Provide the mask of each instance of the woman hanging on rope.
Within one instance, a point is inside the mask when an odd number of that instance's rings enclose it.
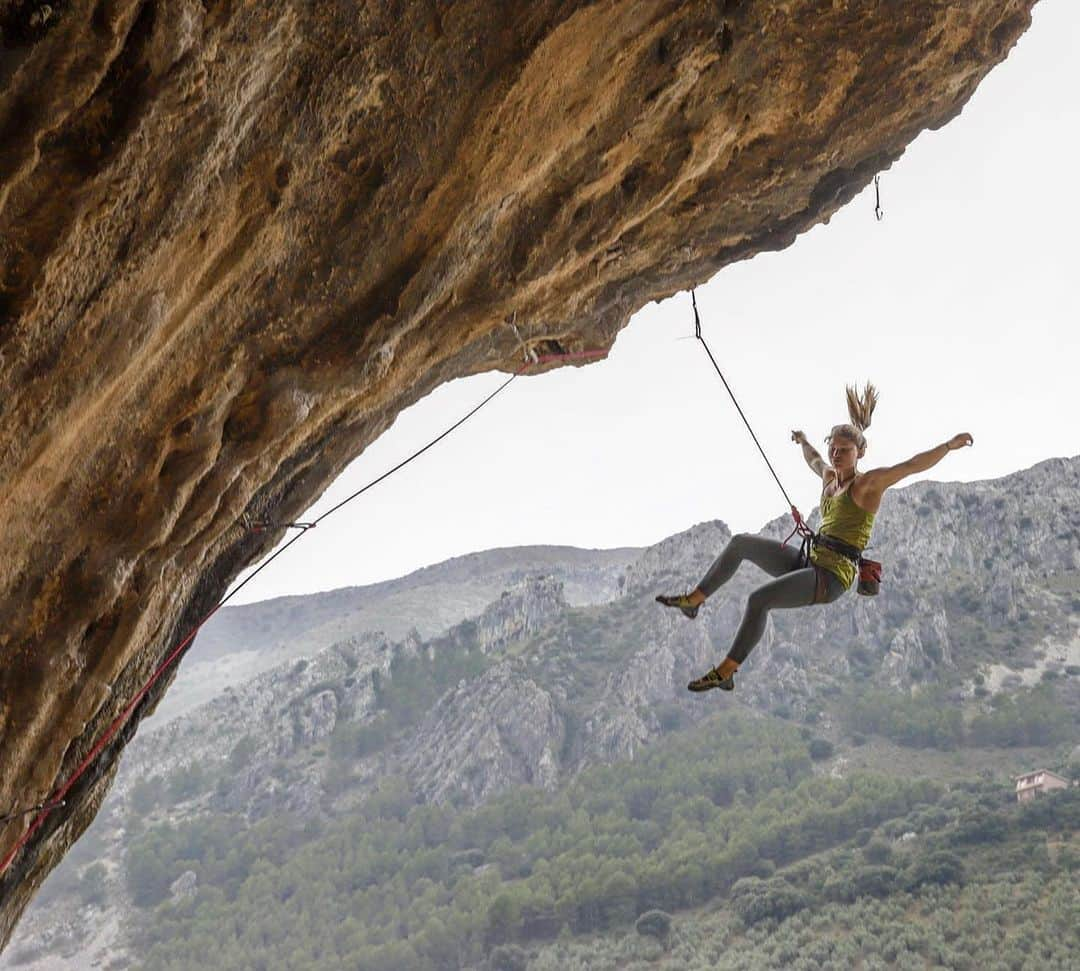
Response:
[[[749,534],[736,534],[690,594],[656,597],[662,605],[679,609],[687,618],[694,618],[703,602],[734,575],[741,561],[750,560],[776,579],[752,591],[729,653],[719,665],[688,685],[690,691],[700,692],[714,688],[733,690],[734,674],[763,634],[768,611],[831,603],[849,589],[856,578],[859,556],[869,543],[874,519],[886,490],[912,474],[928,470],[942,460],[947,452],[974,444],[971,434],[963,433],[896,466],[880,468],[861,473],[855,467],[866,451],[865,429],[869,428],[879,394],[869,382],[860,397],[855,387],[846,388],[850,422],[834,426],[826,440],[829,446],[829,466],[800,431],[792,431],[792,440],[800,444],[807,464],[822,480],[821,523],[810,549],[808,564],[801,549]]]

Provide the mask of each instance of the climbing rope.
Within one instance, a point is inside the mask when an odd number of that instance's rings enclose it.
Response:
[[[423,454],[467,421],[497,396],[519,376],[532,368],[556,361],[596,359],[609,353],[604,349],[537,356],[527,362],[461,418],[429,442],[392,468],[353,493],[311,522],[281,523],[245,520],[244,524],[250,532],[258,533],[275,528],[294,528],[299,531],[287,542],[276,550],[208,612],[180,642],[157,668],[101,736],[64,783],[49,800],[30,808],[12,811],[0,818],[0,824],[36,812],[35,818],[0,863],[0,879],[4,875],[17,855],[44,823],[53,810],[65,805],[65,797],[123,725],[151,688],[192,642],[199,631],[218,611],[276,559],[325,519]]]
[[[798,532],[805,539],[812,533],[806,525],[800,512],[790,498],[742,409],[737,400],[702,334],[701,322],[696,302],[696,293],[692,288],[691,293],[696,339],[700,341],[744,423],[789,506],[796,527],[784,542],[783,546]]]

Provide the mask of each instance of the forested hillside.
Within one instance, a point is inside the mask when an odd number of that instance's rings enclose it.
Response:
[[[663,957],[670,968],[859,967],[984,967],[1065,968],[1076,942],[1080,876],[1080,790],[1072,789],[1021,807],[994,782],[955,785],[861,773],[842,780],[814,775],[810,733],[772,718],[719,714],[692,731],[677,733],[631,764],[591,769],[560,793],[523,787],[470,812],[413,804],[405,787],[392,781],[347,820],[268,819],[250,828],[220,819],[150,827],[129,848],[127,881],[132,895],[154,909],[137,936],[135,966],[150,971],[201,969],[444,969],[488,964],[494,968],[536,967],[597,969]],[[174,874],[190,870],[197,876],[198,894],[181,903],[166,903]],[[600,932],[589,944],[571,941]]]

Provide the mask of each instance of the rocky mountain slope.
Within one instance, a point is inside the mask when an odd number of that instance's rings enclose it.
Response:
[[[312,595],[285,597],[241,607],[226,607],[203,628],[185,659],[185,666],[249,648],[270,654],[283,645],[324,646],[332,639],[378,630],[395,639],[415,630],[422,637],[432,637],[469,616],[475,615],[504,591],[529,575],[547,574],[562,581],[568,602],[579,606],[613,599],[626,566],[641,554],[639,549],[591,550],[554,546],[499,549],[465,555],[419,570],[404,577],[362,587],[345,588]]]
[[[347,588],[304,597],[284,597],[250,606],[224,608],[202,629],[184,660],[183,673],[147,724],[152,728],[240,683],[293,658],[315,654],[327,644],[378,631],[393,640],[412,635],[428,639],[484,609],[487,604],[529,575],[545,574],[561,581],[569,604],[580,605],[604,602],[614,597],[625,567],[641,552],[635,549],[583,550],[567,547],[535,547],[487,551],[460,557],[416,571],[406,577],[358,588]]]
[[[929,699],[921,717],[945,700],[974,727],[1004,710],[1000,702],[1036,683],[1056,685],[1058,712],[1070,712],[1071,728],[1057,721],[1051,740],[994,752],[988,764],[999,776],[1075,744],[1080,700],[1080,457],[1051,460],[1002,479],[968,484],[922,483],[888,493],[875,531],[874,549],[887,571],[878,598],[846,597],[835,605],[772,615],[763,641],[740,673],[735,696],[690,696],[684,683],[723,655],[747,592],[762,576],[749,565],[692,622],[651,602],[655,592],[689,586],[730,536],[722,523],[702,524],[644,551],[625,567],[609,603],[575,605],[568,602],[563,581],[549,575],[527,576],[473,617],[434,637],[351,636],[266,673],[132,743],[94,840],[109,869],[109,906],[122,950],[122,920],[138,919],[124,888],[124,846],[147,823],[207,816],[255,821],[293,812],[312,818],[344,817],[394,779],[404,799],[473,807],[523,784],[557,790],[589,766],[632,759],[660,737],[732,703],[798,720],[841,746],[831,769],[838,773],[865,754],[848,720],[856,700],[881,691],[883,699]],[[33,913],[18,941],[72,919],[73,890]],[[922,771],[956,772],[945,745],[940,766],[924,758]],[[787,525],[778,519],[762,532],[779,538]],[[68,941],[85,940],[85,927]]]

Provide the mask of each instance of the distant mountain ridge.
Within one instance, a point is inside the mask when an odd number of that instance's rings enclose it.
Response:
[[[568,603],[579,605],[607,602],[620,594],[619,582],[626,567],[641,553],[639,547],[593,550],[564,546],[533,546],[495,549],[456,557],[392,580],[307,595],[283,597],[241,606],[227,607],[215,615],[200,632],[182,665],[181,673],[144,730],[154,730],[164,722],[217,696],[226,686],[235,686],[292,658],[314,654],[328,644],[378,632],[395,641],[414,634],[422,638],[432,638],[480,611],[503,591],[531,575],[546,574],[561,581]]]
[[[642,552],[640,548],[629,547],[606,550],[591,550],[568,546],[533,546],[500,548],[459,556],[415,571],[403,577],[364,586],[342,588],[322,593],[282,597],[222,610],[200,631],[187,660],[204,661],[237,650],[239,645],[257,642],[262,650],[302,636],[317,636],[329,627],[337,637],[359,631],[333,628],[351,614],[363,613],[375,616],[384,625],[373,629],[365,616],[363,630],[379,629],[392,638],[402,637],[413,628],[427,638],[462,620],[455,614],[492,586],[509,586],[529,574],[547,572],[563,581],[568,601],[573,604],[596,603],[617,595],[615,581],[622,569]],[[432,586],[442,591],[462,587],[461,601],[450,606],[428,601],[427,608],[401,617],[382,607],[384,603],[401,604],[409,593],[421,592],[421,598]],[[494,597],[487,596],[473,614]]]

